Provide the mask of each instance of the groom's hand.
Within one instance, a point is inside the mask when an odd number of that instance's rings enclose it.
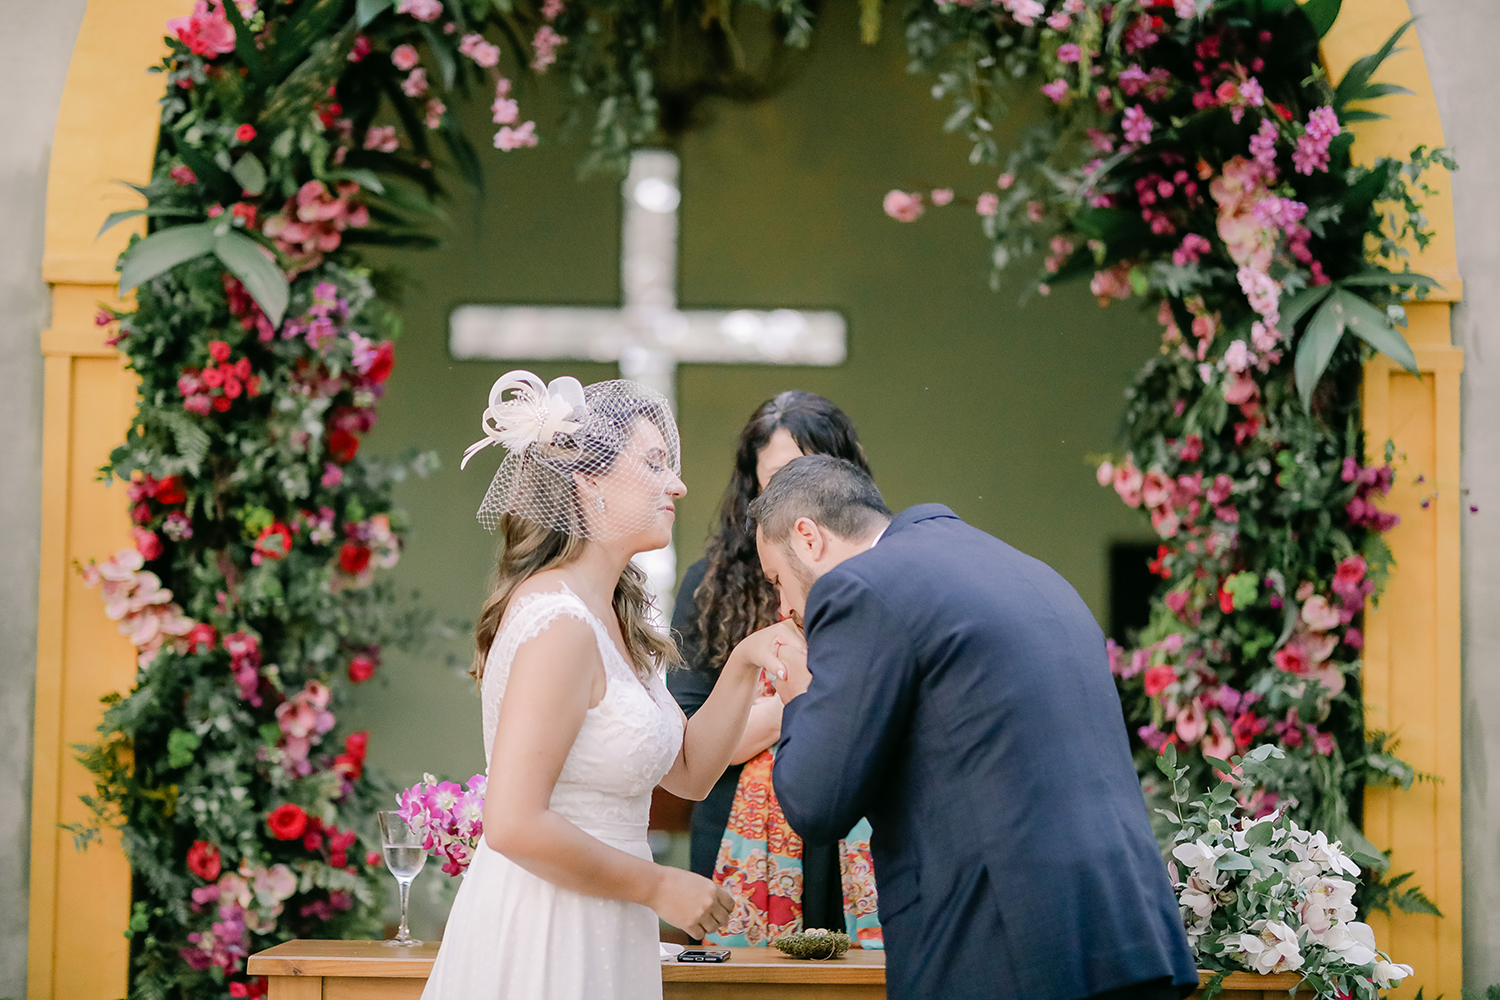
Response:
[[[784,704],[806,692],[810,684],[812,677],[807,665],[807,646],[801,631],[794,628],[784,635],[776,637],[774,648],[776,663],[768,674],[779,696]]]

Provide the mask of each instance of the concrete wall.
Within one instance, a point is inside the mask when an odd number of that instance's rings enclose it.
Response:
[[[65,75],[87,0],[50,0],[46,3],[7,5],[5,32],[0,33],[0,59],[6,96],[0,107],[0,253],[0,463],[0,627],[0,843],[0,996],[22,996],[25,990],[33,699],[35,671],[40,489],[42,366],[37,337],[49,318],[47,289],[41,277],[46,180],[52,136]]]
[[[1457,246],[1466,299],[1454,310],[1453,341],[1466,351],[1463,408],[1463,487],[1467,489],[1464,524],[1464,655],[1463,780],[1465,895],[1464,915],[1465,984],[1474,989],[1500,981],[1500,620],[1494,612],[1500,604],[1500,280],[1500,116],[1500,78],[1494,71],[1495,46],[1500,40],[1500,7],[1491,0],[1409,0],[1440,108],[1447,143],[1461,163],[1453,181],[1457,220]]]

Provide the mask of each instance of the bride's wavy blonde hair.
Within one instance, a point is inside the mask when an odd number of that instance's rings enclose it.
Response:
[[[488,653],[517,588],[536,573],[574,563],[588,545],[583,508],[574,482],[548,473],[545,483],[537,481],[535,488],[556,491],[560,481],[570,493],[564,506],[566,522],[563,531],[507,513],[500,515],[495,529],[499,537],[499,557],[491,592],[482,607],[475,629],[476,649],[470,675],[481,683]],[[627,655],[638,675],[645,678],[660,665],[676,666],[681,659],[674,641],[651,625],[652,601],[644,572],[629,562],[616,584],[612,605],[620,625]],[[601,455],[585,441],[574,440],[557,450],[576,449],[582,467],[609,470],[620,453]],[[652,412],[644,410],[621,415],[621,419],[656,419]],[[585,463],[583,452],[594,451]]]

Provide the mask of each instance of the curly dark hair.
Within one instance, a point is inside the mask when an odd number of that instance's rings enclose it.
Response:
[[[778,603],[774,588],[766,579],[759,564],[754,527],[748,515],[749,504],[759,493],[757,466],[759,455],[777,430],[786,428],[804,455],[826,455],[848,460],[867,473],[871,471],[855,429],[847,415],[829,400],[810,392],[789,389],[757,407],[740,435],[733,473],[722,502],[718,530],[707,542],[705,578],[694,594],[706,668],[717,674],[736,645],[748,634],[775,622]]]

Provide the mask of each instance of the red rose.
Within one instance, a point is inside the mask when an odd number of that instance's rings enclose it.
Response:
[[[373,361],[367,373],[367,377],[373,382],[382,383],[387,380],[391,373],[394,362],[394,346],[389,340],[381,344]]]
[[[306,830],[308,819],[307,815],[301,807],[291,803],[285,803],[271,812],[267,817],[267,826],[269,831],[276,839],[285,841],[300,839]]]
[[[358,684],[369,680],[375,672],[375,663],[371,657],[361,654],[353,658],[348,665],[348,675],[351,682]],[[364,550],[367,552],[364,562],[368,564],[368,550]]]
[[[235,131],[235,138],[241,142],[248,142],[256,138],[257,132],[253,125],[246,123],[239,125]]]
[[[1144,676],[1144,686],[1146,694],[1151,697],[1155,697],[1178,679],[1175,669],[1168,665],[1158,665],[1147,670]]]
[[[290,552],[292,545],[292,535],[286,525],[276,522],[262,530],[256,541],[251,562],[258,565],[265,559],[278,560],[285,558]]]
[[[213,626],[205,623],[196,623],[185,637],[192,653],[199,652],[201,646],[205,650],[211,651],[216,643],[217,633]]]
[[[182,485],[181,478],[177,476],[172,476],[164,479],[158,483],[154,498],[162,504],[174,504],[183,503],[186,498],[185,491]]]
[[[231,353],[231,349],[227,342],[215,340],[210,342],[208,349],[210,356],[214,361],[221,362],[227,361]]]
[[[334,767],[335,771],[346,776],[351,781],[359,779],[362,775],[363,761],[346,752],[336,756]],[[333,867],[342,867],[342,864],[335,863]]]
[[[371,557],[370,549],[352,542],[345,542],[340,551],[340,566],[344,573],[352,576],[360,574],[368,567]]]
[[[353,433],[343,430],[335,430],[330,433],[328,440],[328,448],[330,457],[339,464],[346,464],[354,458],[359,448],[360,441]]]
[[[217,847],[199,839],[192,846],[187,853],[187,866],[191,872],[207,882],[212,882],[218,878],[221,870],[221,862],[220,853]]]
[[[212,408],[214,411],[221,412],[227,411],[230,407],[232,401],[226,397],[221,396],[213,399]]]
[[[1233,593],[1221,587],[1218,589],[1218,602],[1222,613],[1227,614],[1234,612],[1235,605]]]
[[[365,857],[365,862],[367,866],[374,867],[380,865],[382,861],[382,856],[380,852],[373,850],[369,850]]]
[[[349,734],[345,740],[345,751],[358,759],[362,760],[366,757],[369,738],[369,730],[361,730]]]

